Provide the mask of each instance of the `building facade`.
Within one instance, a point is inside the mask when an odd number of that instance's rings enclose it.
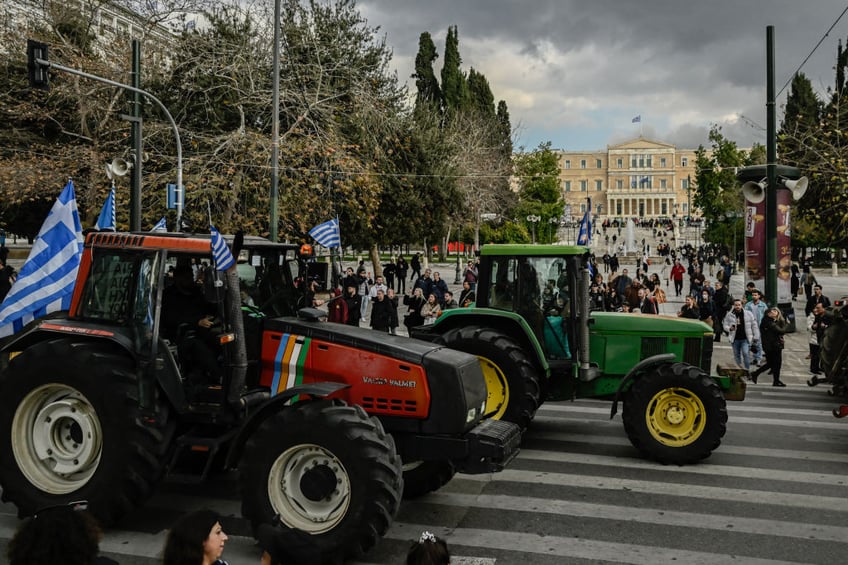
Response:
[[[566,208],[566,220],[577,220],[587,210],[587,198],[591,198],[592,213],[601,219],[632,218],[672,218],[698,215],[691,204],[690,186],[696,175],[696,150],[678,149],[672,145],[640,137],[633,140],[610,146],[604,151],[591,152],[579,151],[559,151],[561,191]]]

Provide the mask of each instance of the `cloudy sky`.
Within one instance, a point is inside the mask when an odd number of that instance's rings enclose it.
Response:
[[[413,73],[420,32],[430,31],[439,52],[435,70],[440,73],[446,30],[451,24],[458,27],[463,70],[473,67],[487,76],[496,100],[506,100],[520,145],[530,149],[545,141],[566,150],[597,149],[640,135],[639,125],[630,121],[639,114],[644,136],[689,148],[708,143],[707,134],[711,124],[721,124],[724,133],[743,147],[765,142],[766,108],[766,25],[775,26],[776,90],[780,90],[848,6],[843,0],[360,0],[356,4],[371,26],[380,26],[394,52],[394,63],[402,81]],[[838,39],[848,37],[848,14],[844,15],[801,69],[821,94],[834,83],[834,66]],[[786,96],[785,90],[778,100],[778,128]]]

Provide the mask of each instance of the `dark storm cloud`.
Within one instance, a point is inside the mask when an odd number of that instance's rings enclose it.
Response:
[[[643,115],[643,131],[684,147],[705,143],[709,124],[719,124],[742,145],[764,141],[763,131],[736,116],[741,115],[765,126],[765,26],[775,25],[777,90],[781,88],[848,4],[840,0],[707,0],[696,1],[675,0],[530,0],[518,1],[496,0],[362,0],[357,4],[371,24],[380,25],[394,51],[399,75],[404,79],[412,73],[420,32],[430,31],[441,56],[447,27],[457,24],[464,69],[475,67],[488,77],[496,98],[507,100],[513,121],[522,125],[522,142],[531,147],[547,139],[567,148],[595,148],[639,133],[629,122],[634,115]],[[821,92],[832,83],[837,38],[848,36],[848,16],[844,17],[802,70]],[[437,73],[441,67],[441,57],[436,64]]]

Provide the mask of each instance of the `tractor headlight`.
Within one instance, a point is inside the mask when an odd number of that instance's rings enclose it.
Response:
[[[474,408],[470,408],[467,412],[466,419],[466,423],[471,423],[475,421],[477,417],[478,412],[476,407],[472,407]]]

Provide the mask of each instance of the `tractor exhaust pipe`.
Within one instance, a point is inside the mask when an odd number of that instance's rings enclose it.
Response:
[[[589,269],[584,266],[580,271],[580,276],[578,279],[578,293],[582,297],[580,309],[578,313],[579,341],[579,348],[580,364],[578,372],[578,377],[581,381],[588,382],[593,380],[599,376],[599,372],[597,366],[590,365],[589,329],[590,317],[589,306],[590,302],[589,291],[591,283],[591,275]]]

